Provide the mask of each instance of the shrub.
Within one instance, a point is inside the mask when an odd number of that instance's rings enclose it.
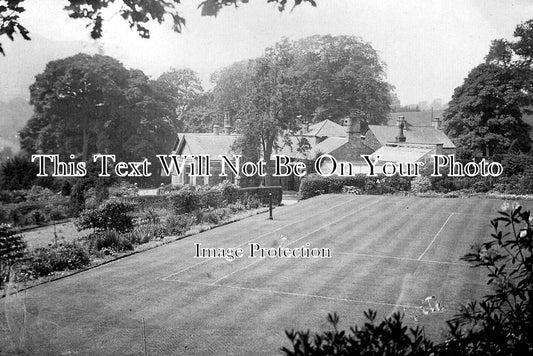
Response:
[[[301,199],[307,199],[318,195],[325,194],[329,192],[329,185],[327,180],[323,177],[317,174],[310,174],[303,178],[300,185],[299,191],[299,195]]]
[[[216,210],[212,209],[213,210],[204,211],[203,214],[202,221],[209,224],[218,224],[220,220],[220,215],[218,214]]]
[[[70,199],[70,207],[73,215],[76,216],[85,208],[85,199],[84,184],[78,181],[74,185],[71,190]]]
[[[425,338],[422,327],[409,328],[403,324],[403,316],[398,312],[376,324],[376,312],[370,310],[364,313],[368,321],[362,327],[356,326],[351,328],[349,333],[338,329],[339,317],[335,314],[328,316],[328,321],[333,327],[332,331],[317,334],[312,336],[309,331],[304,332],[298,331],[285,331],[292,345],[292,350],[283,347],[282,351],[289,356],[314,355],[312,356],[347,355],[430,355],[434,350],[434,345]]]
[[[90,258],[87,250],[77,243],[72,242],[61,245],[53,246],[42,248],[37,248],[30,253],[28,263],[28,272],[34,276],[43,276],[52,274],[53,272],[67,270],[73,270],[81,268],[89,264]]]
[[[238,200],[248,199],[246,197],[253,197],[257,199],[260,203],[265,205],[269,203],[270,195],[271,193],[273,205],[277,205],[281,204],[282,198],[282,186],[261,186],[259,187],[255,187],[241,188],[237,190]]]
[[[29,189],[33,184],[37,178],[38,168],[35,163],[31,162],[30,158],[21,155],[17,155],[2,162],[0,166],[0,189],[8,190],[25,189]]]
[[[492,220],[493,233],[490,241],[474,246],[469,254],[465,255],[463,259],[472,263],[477,267],[487,268],[488,274],[488,284],[494,286],[494,292],[486,296],[480,301],[472,301],[462,308],[460,314],[449,322],[451,338],[444,346],[449,353],[468,355],[524,355],[533,353],[533,300],[533,266],[531,256],[533,249],[533,220],[529,211],[523,211],[520,205],[516,204],[511,208],[505,202],[499,217]]]
[[[173,209],[176,214],[190,213],[196,210],[200,207],[200,197],[198,193],[191,187],[185,187],[177,191],[171,195],[171,202]]]
[[[168,234],[164,225],[159,223],[149,223],[147,224],[139,225],[134,227],[132,231],[125,234],[125,235],[130,242],[134,244],[141,244],[146,243],[153,240],[161,239]]]
[[[99,251],[105,249],[113,250],[118,252],[130,250],[133,250],[133,243],[129,236],[125,234],[122,234],[116,230],[112,229],[102,230],[94,232],[84,238],[87,242],[90,251]]]
[[[431,182],[429,178],[425,176],[416,176],[411,182],[411,190],[416,193],[423,193],[429,191],[431,188]]]
[[[247,210],[260,208],[263,204],[262,203],[259,199],[254,196],[246,196],[243,198],[241,198],[241,201]]]
[[[166,235],[181,235],[185,233],[190,227],[196,224],[197,219],[194,215],[190,214],[183,214],[181,215],[172,215],[167,218],[164,224],[164,227]]]
[[[120,232],[130,231],[133,227],[133,222],[132,217],[127,214],[134,210],[134,205],[131,203],[115,200],[108,200],[103,203],[97,208],[84,210],[74,222],[78,229],[81,230],[92,228],[96,230],[116,230]]]
[[[230,209],[232,213],[240,212],[241,211],[246,210],[246,206],[241,202],[235,202],[237,203],[230,204],[226,207]]]
[[[26,245],[21,235],[16,233],[16,232],[10,225],[1,224],[0,227],[0,288],[9,279],[9,275],[13,267],[24,260]]]
[[[489,191],[490,188],[488,186],[484,181],[476,181],[472,186],[472,188],[475,192],[479,193],[483,193]]]
[[[411,178],[395,176],[391,177],[382,176],[376,177],[370,177],[363,174],[359,174],[352,176],[343,177],[337,176],[324,177],[317,174],[310,174],[303,179],[300,185],[300,189],[299,194],[302,199],[306,199],[317,195],[331,193],[340,193],[346,191],[345,187],[351,187],[351,192],[356,192],[370,194],[380,194],[395,193],[401,191],[408,191],[410,187]]]

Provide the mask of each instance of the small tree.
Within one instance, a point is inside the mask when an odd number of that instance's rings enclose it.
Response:
[[[0,226],[0,287],[9,280],[9,276],[14,266],[18,263],[22,261],[25,255],[26,244],[23,240],[21,235],[16,233],[16,231],[10,226],[2,223]]]
[[[84,210],[74,222],[78,229],[78,230],[93,229],[97,231],[114,230],[121,232],[130,231],[133,227],[132,217],[128,213],[134,210],[134,205],[133,204],[116,200],[107,200],[97,208]]]

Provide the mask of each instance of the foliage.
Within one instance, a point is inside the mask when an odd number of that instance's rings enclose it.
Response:
[[[375,50],[368,44],[355,37],[347,36],[314,36],[297,41],[282,40],[266,50],[263,56],[252,60],[236,63],[215,74],[212,79],[217,84],[212,92],[218,113],[227,113],[236,123],[237,130],[241,135],[237,140],[233,149],[240,152],[246,160],[256,160],[262,151],[264,157],[269,157],[276,148],[282,145],[301,128],[304,120],[317,121],[330,118],[338,122],[347,116],[356,116],[374,124],[386,122],[390,104],[390,85],[384,81],[384,67]],[[305,145],[302,141],[296,150],[303,150]],[[285,136],[284,142],[279,142],[279,136]],[[268,174],[270,161],[266,160]]]
[[[351,327],[349,333],[338,329],[339,318],[336,314],[328,315],[328,321],[333,327],[332,331],[311,335],[309,331],[305,332],[299,331],[285,331],[292,345],[292,350],[284,347],[281,350],[288,356],[298,356],[311,355],[315,356],[338,355],[428,355],[434,351],[434,344],[426,338],[421,327],[409,328],[403,324],[403,316],[398,312],[376,324],[377,312],[370,310],[364,313],[368,321],[361,327],[357,326]]]
[[[18,155],[3,161],[0,165],[0,189],[5,190],[10,190],[29,189],[34,184],[38,172],[38,168],[36,164],[32,163],[28,156]]]
[[[20,133],[21,147],[28,152],[53,152],[67,158],[72,154],[86,162],[92,153],[111,152],[122,159],[137,160],[141,157],[152,157],[166,150],[171,145],[174,135],[170,120],[175,115],[170,98],[141,71],[132,69],[128,70],[118,61],[108,56],[96,55],[78,54],[73,56],[49,62],[30,87],[30,101],[34,108],[34,114]]]
[[[391,177],[380,176],[378,177],[371,177],[363,174],[359,174],[352,176],[343,177],[335,175],[326,177],[316,174],[311,174],[303,178],[300,186],[299,193],[300,199],[307,199],[316,195],[332,193],[339,193],[347,191],[348,187],[351,192],[355,192],[369,194],[390,194],[409,191],[412,178],[395,176]]]
[[[68,0],[68,4],[64,8],[72,19],[85,19],[91,21],[88,26],[91,30],[90,35],[92,39],[101,38],[104,24],[104,12],[116,4],[120,4],[118,12],[121,18],[129,24],[130,28],[135,29],[141,38],[149,38],[151,34],[146,23],[153,21],[160,23],[170,18],[174,32],[180,33],[185,23],[185,19],[178,10],[179,0],[148,0],[140,2],[135,2],[123,0]],[[10,40],[14,40],[14,34],[18,33],[26,40],[30,40],[29,31],[20,23],[19,15],[26,10],[21,6],[25,0],[7,0],[7,4],[0,3],[0,35],[7,35]],[[222,8],[231,5],[245,4],[249,0],[203,0],[199,6],[202,16],[216,16]],[[279,11],[283,11],[287,4],[287,0],[266,0],[278,4]],[[316,6],[315,0],[294,0],[294,7],[304,2]],[[0,44],[0,53],[4,54],[1,43]]]
[[[192,121],[198,117],[192,114],[191,109],[200,107],[200,101],[205,100],[206,96],[204,94],[200,79],[197,73],[190,69],[172,69],[160,75],[156,81],[161,91],[167,93],[172,104],[175,109],[177,116],[175,120],[172,124],[174,128],[175,132],[202,132],[207,131],[208,127],[201,127],[202,131],[195,131],[190,129],[196,128],[196,124]]]
[[[197,218],[192,214],[183,214],[179,215],[170,215],[163,224],[166,235],[181,235],[185,233],[190,227],[197,223]]]
[[[416,193],[422,193],[426,192],[430,190],[432,186],[431,181],[428,177],[421,175],[416,177],[411,181],[411,190]]]
[[[470,262],[477,267],[485,267],[488,272],[488,285],[494,286],[494,292],[486,296],[480,301],[471,302],[462,308],[461,313],[449,322],[452,339],[447,344],[447,349],[465,355],[524,355],[533,353],[533,336],[531,332],[533,325],[533,266],[531,258],[533,250],[533,236],[532,219],[529,211],[523,211],[521,206],[516,204],[512,208],[505,202],[499,217],[490,221],[494,231],[491,235],[491,240],[475,247],[463,259]]]
[[[524,77],[517,71],[492,64],[480,64],[470,72],[468,76],[460,87],[456,88],[448,109],[444,113],[443,130],[451,136],[455,144],[472,152],[478,152],[485,156],[492,156],[498,153],[506,153],[514,139],[521,142],[522,151],[529,151],[530,146],[528,134],[529,127],[522,119],[522,109],[530,99],[528,94],[523,91],[524,85]]]
[[[52,216],[56,216],[60,215],[66,217],[70,216],[68,207],[63,203],[57,203],[49,204],[42,202],[23,202],[15,204],[8,204],[0,206],[0,222],[12,224],[18,226],[43,224],[52,220]]]
[[[123,232],[131,230],[133,227],[132,217],[128,213],[134,210],[134,205],[131,203],[115,200],[107,200],[97,208],[84,210],[74,222],[78,230],[90,229],[91,228],[98,231],[109,230],[115,230],[119,232]]]
[[[340,331],[337,326],[340,318],[335,314],[329,315],[328,320],[333,327],[332,331],[320,332],[313,335],[308,331],[285,331],[291,343],[292,349],[284,347],[282,351],[287,355],[465,355],[528,355],[533,353],[533,306],[532,302],[533,290],[533,218],[529,211],[523,211],[521,205],[515,204],[512,208],[505,202],[499,216],[491,221],[493,232],[489,241],[473,247],[471,252],[462,257],[477,267],[487,268],[488,285],[493,286],[493,291],[481,300],[467,303],[455,317],[448,321],[448,331],[447,340],[439,344],[435,344],[424,335],[423,329],[406,327],[402,323],[403,316],[397,312],[376,325],[376,313],[372,311],[364,313],[368,321],[362,327],[356,326],[350,328],[350,332]]]
[[[28,257],[28,268],[27,272],[34,277],[50,275],[57,271],[81,269],[90,263],[90,257],[86,249],[78,243],[73,242],[60,245],[56,245],[32,250]]]
[[[127,234],[122,234],[114,229],[108,229],[106,230],[102,230],[96,231],[84,238],[87,242],[89,250],[90,251],[112,250],[118,252],[133,250],[133,243],[135,240],[132,241],[131,236]]]
[[[74,216],[77,216],[85,207],[85,198],[84,187],[83,183],[82,183],[78,181],[73,185],[70,196],[70,207],[72,212]]]
[[[171,196],[172,205],[176,214],[190,213],[200,208],[200,195],[193,187],[187,186],[181,189]]]
[[[449,135],[465,157],[478,155],[491,156],[501,153],[507,153],[512,144],[514,150],[528,152],[532,146],[528,134],[529,126],[522,119],[523,114],[529,111],[529,107],[533,102],[532,90],[533,86],[533,70],[531,66],[533,58],[533,20],[529,20],[517,26],[514,33],[516,40],[511,42],[503,39],[497,39],[493,41],[484,63],[477,66],[473,69],[460,87],[456,88],[448,109],[444,113],[443,129]]]
[[[26,245],[21,235],[16,232],[11,226],[2,223],[0,226],[0,288],[9,279],[9,275],[13,267],[22,262],[25,256]]]

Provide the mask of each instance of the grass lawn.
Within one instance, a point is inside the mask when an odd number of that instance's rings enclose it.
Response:
[[[278,355],[280,347],[289,345],[283,331],[291,328],[318,331],[328,327],[326,315],[335,311],[341,316],[341,328],[364,321],[363,312],[371,307],[384,317],[397,310],[405,312],[408,325],[425,325],[426,333],[438,340],[445,325],[444,321],[454,315],[460,304],[486,294],[485,271],[472,268],[459,260],[473,243],[487,240],[491,231],[489,222],[502,204],[502,200],[424,198],[376,196],[326,195],[275,209],[273,222],[264,214],[255,216],[104,265],[82,273],[33,288],[2,300],[5,306],[0,315],[0,344],[11,350],[15,342],[32,353],[56,355],[142,355],[146,353],[150,355]],[[297,247],[305,245],[330,248],[332,257],[327,259],[248,258],[248,242],[256,242],[267,248],[280,246]],[[244,247],[245,257],[230,262],[223,259],[194,259],[195,242],[207,248],[226,247]],[[418,309],[431,294],[445,307],[442,311],[423,315]]]

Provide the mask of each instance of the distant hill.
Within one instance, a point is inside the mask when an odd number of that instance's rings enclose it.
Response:
[[[42,72],[49,61],[67,57],[81,52],[93,54],[97,52],[97,43],[78,41],[53,41],[33,33],[31,35],[32,41],[25,41],[19,38],[15,42],[7,41],[3,41],[6,57],[0,57],[0,101],[9,101],[15,98],[20,97],[29,99],[29,87],[34,81],[36,75]]]
[[[30,42],[18,38],[16,42],[2,41],[6,55],[5,57],[0,56],[0,149],[6,146],[10,146],[14,152],[20,149],[18,134],[32,115],[32,108],[29,104],[29,87],[34,81],[36,75],[42,72],[49,61],[67,57],[81,52],[93,54],[97,52],[97,43],[78,41],[58,41],[50,40],[32,32]]]
[[[23,98],[18,97],[6,102],[0,102],[0,149],[9,145],[13,151],[19,150],[19,142],[18,133],[24,126],[31,116],[33,111],[27,100]]]

